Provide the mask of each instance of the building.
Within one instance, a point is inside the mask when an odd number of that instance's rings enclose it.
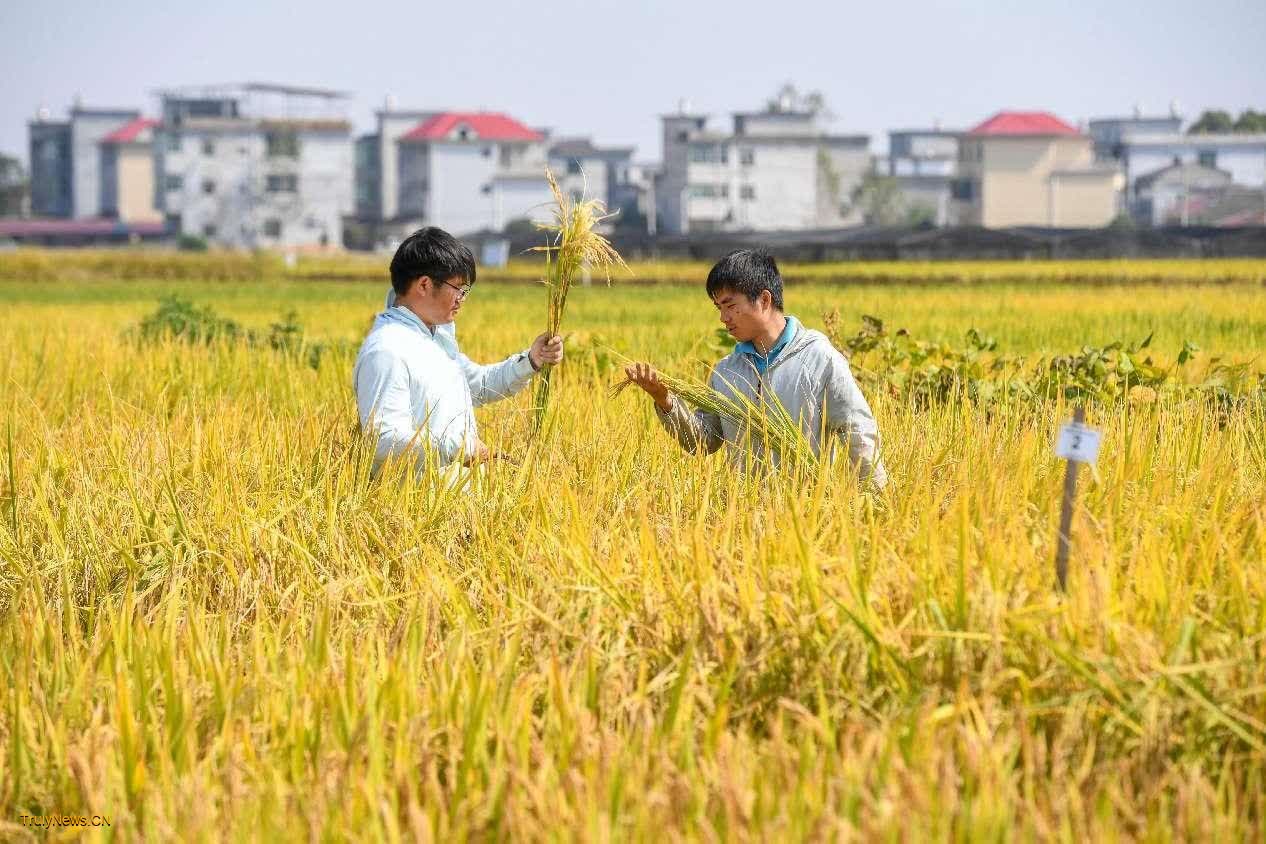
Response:
[[[1127,182],[1127,202],[1131,210],[1141,209],[1138,180],[1175,164],[1192,165],[1229,174],[1233,185],[1239,188],[1239,193],[1254,192],[1266,198],[1266,133],[1187,135],[1174,133],[1160,134],[1131,132],[1124,135],[1121,142],[1120,159]]]
[[[1050,113],[1002,111],[972,129],[960,139],[959,177],[955,183],[954,198],[961,202],[959,223],[995,228],[1016,226],[1097,227],[1109,224],[1118,214],[1118,195],[1124,180],[1115,164],[1095,163],[1092,139]]]
[[[612,213],[618,215],[612,221],[639,216],[638,202],[640,191],[631,181],[630,171],[634,147],[596,147],[589,138],[554,139],[550,144],[548,152],[549,165],[561,188],[574,199],[597,199]]]
[[[376,132],[359,137],[356,141],[355,183],[356,187],[356,216],[360,221],[380,223],[397,220],[399,203],[397,144],[400,137],[439,112],[432,110],[398,110],[389,97],[384,108],[375,112]]]
[[[163,92],[161,122],[154,130],[158,204],[172,230],[227,246],[250,248],[336,246],[342,243],[343,216],[353,211],[353,144],[346,109],[347,95],[335,91],[260,83],[196,87]]]
[[[662,116],[663,170],[655,185],[658,230],[672,234],[708,231],[786,230],[836,227],[858,221],[861,215],[851,207],[851,193],[870,169],[869,136],[829,134],[820,105],[786,95],[771,101],[765,111],[734,113],[731,131],[718,133],[708,128],[708,116],[690,113],[683,103],[678,113]]]
[[[128,222],[160,223],[163,217],[155,205],[155,165],[153,153],[153,135],[159,121],[145,118],[137,118],[104,137],[99,144],[100,166],[100,190],[101,216]]]
[[[907,218],[921,217],[939,226],[949,225],[951,219],[952,187],[957,174],[960,132],[935,129],[889,131],[889,154],[887,160],[887,175],[897,181]]]
[[[140,117],[138,110],[89,108],[76,104],[65,121],[52,121],[44,111],[28,124],[31,170],[31,211],[34,216],[60,218],[94,218],[102,215],[101,187],[102,183],[100,144],[105,137]]]
[[[490,112],[449,112],[437,112],[398,137],[396,216],[418,224],[437,225],[459,236],[485,230],[501,231],[511,221],[525,219],[544,222],[550,219],[553,199],[544,175],[548,160],[548,136],[505,114]]]
[[[1112,117],[1091,119],[1088,124],[1088,130],[1093,142],[1096,160],[1113,162],[1121,161],[1124,151],[1123,142],[1127,135],[1136,134],[1177,134],[1181,131],[1182,119],[1174,105],[1167,116],[1144,116],[1139,108],[1131,117]]]

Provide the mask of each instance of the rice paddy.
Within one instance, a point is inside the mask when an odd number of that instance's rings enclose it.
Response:
[[[965,401],[919,406],[888,393],[870,394],[892,483],[882,496],[859,495],[843,475],[735,477],[722,456],[689,456],[660,428],[644,395],[613,395],[622,355],[694,377],[725,352],[699,270],[674,268],[690,285],[573,285],[566,303],[567,358],[551,380],[550,424],[533,440],[534,403],[528,392],[479,410],[482,439],[518,457],[463,493],[429,484],[370,483],[355,431],[350,363],[388,282],[335,282],[282,276],[182,278],[113,273],[27,278],[0,262],[0,832],[5,840],[44,837],[22,817],[105,815],[111,826],[53,830],[89,840],[813,839],[1261,839],[1266,812],[1266,409],[1259,400],[1222,414],[1196,401],[1102,402],[1088,408],[1105,439],[1097,465],[1081,474],[1067,595],[1052,589],[1062,463],[1051,453],[1056,430],[1072,409],[1057,399],[1015,410]],[[1196,381],[1216,357],[1266,370],[1266,270],[1260,262],[1181,266],[1167,285],[1122,262],[1114,276],[1074,267],[1059,285],[1035,282],[1026,263],[938,285],[790,283],[787,309],[815,328],[836,308],[847,330],[869,313],[927,340],[957,342],[974,326],[1011,352],[1045,356],[1149,335],[1157,366],[1172,366],[1187,340],[1201,349],[1187,377]],[[308,338],[331,344],[317,364],[259,343],[139,341],[133,328],[173,293],[262,333],[291,310]],[[458,322],[463,351],[480,361],[527,347],[547,315],[540,285],[485,283],[483,273]]]

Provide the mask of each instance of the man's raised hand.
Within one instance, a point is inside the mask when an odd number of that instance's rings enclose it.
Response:
[[[625,373],[629,380],[650,395],[661,410],[667,413],[671,408],[671,404],[668,387],[660,379],[657,373],[651,364],[644,362],[636,362],[625,367]]]
[[[538,370],[545,364],[555,365],[561,362],[563,358],[563,340],[562,336],[545,333],[537,337],[533,342],[528,352],[530,361],[534,369]]]

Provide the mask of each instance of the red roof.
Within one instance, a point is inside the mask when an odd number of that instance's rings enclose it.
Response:
[[[159,125],[159,121],[147,118],[136,118],[103,138],[101,143],[124,143],[136,141],[142,133]]]
[[[1076,129],[1049,112],[1033,112],[1001,111],[967,132],[971,136],[1076,136],[1080,134]]]
[[[424,141],[449,139],[455,131],[465,127],[470,131],[472,140],[511,141],[537,141],[543,139],[543,135],[508,116],[500,113],[484,112],[473,113],[465,112],[447,112],[438,114],[424,121],[401,137],[401,141]]]

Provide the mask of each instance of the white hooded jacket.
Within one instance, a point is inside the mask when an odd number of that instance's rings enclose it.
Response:
[[[453,322],[436,326],[433,331],[407,308],[390,305],[393,297],[389,297],[387,309],[378,315],[359,352],[352,374],[361,428],[376,441],[372,473],[376,476],[385,460],[395,455],[411,454],[418,475],[432,458],[440,468],[473,454],[478,432],[473,408],[511,395],[527,385],[535,371],[526,350],[493,365],[477,365],[459,351]]]
[[[848,457],[862,479],[882,489],[889,479],[880,455],[878,427],[870,408],[855,381],[847,361],[822,333],[802,326],[762,375],[738,349],[719,362],[712,372],[708,386],[730,399],[739,395],[759,407],[775,397],[792,419],[797,420],[815,455],[821,455],[837,440],[846,445]],[[686,450],[711,453],[725,445],[732,464],[745,468],[752,458],[760,458],[765,448],[741,420],[722,418],[718,414],[688,408],[681,399],[672,394],[669,412],[655,408],[659,420]],[[775,451],[770,454],[772,464],[777,465],[782,457]]]

